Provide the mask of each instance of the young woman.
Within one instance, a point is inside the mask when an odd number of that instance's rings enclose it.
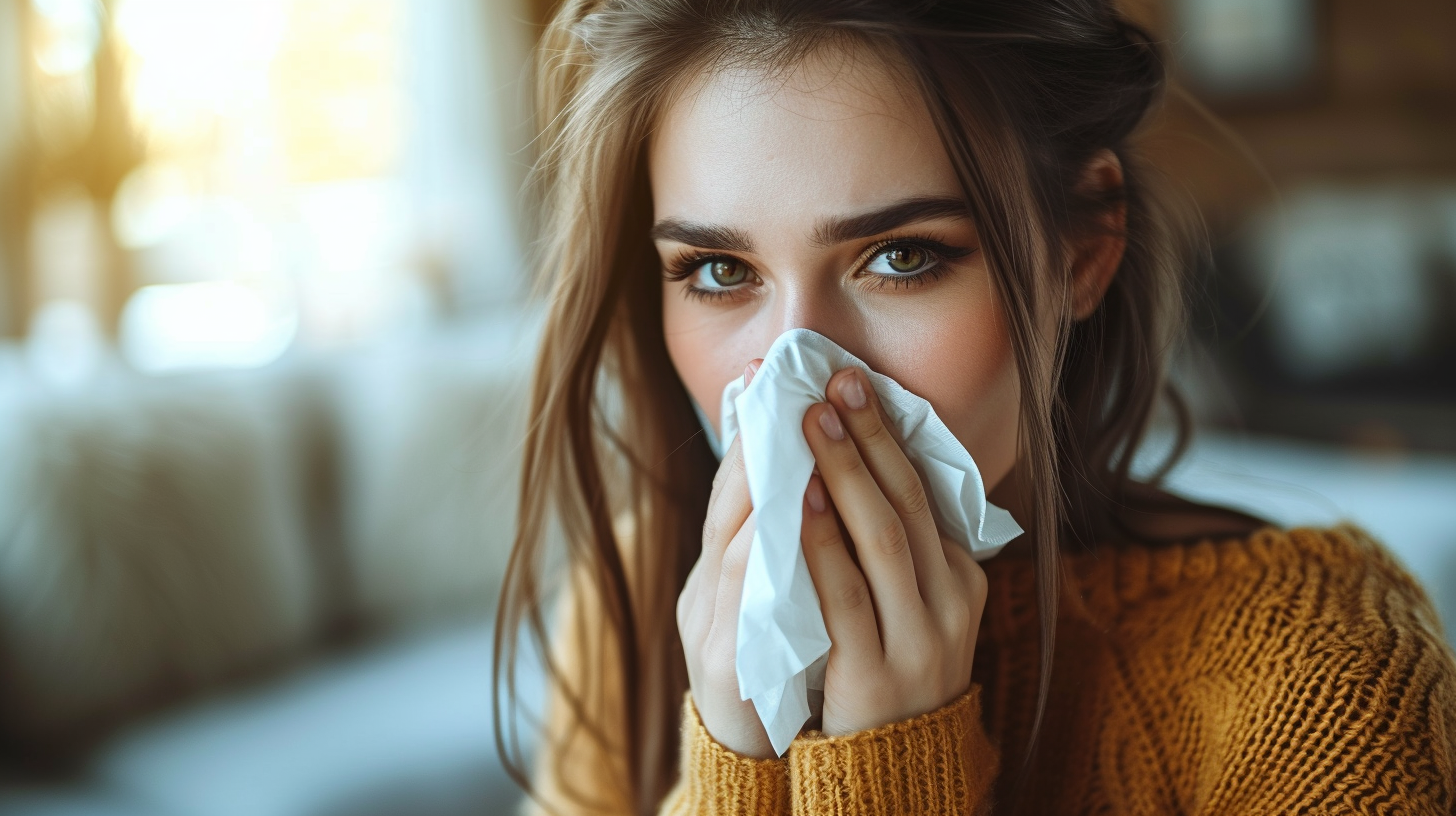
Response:
[[[1132,136],[1166,81],[1158,48],[1101,0],[566,0],[541,45],[546,269],[553,282],[528,436],[520,530],[502,603],[497,682],[506,686],[522,626],[547,650],[552,695],[534,772],[534,808],[557,813],[1272,813],[1447,813],[1456,807],[1456,664],[1424,593],[1379,546],[1357,528],[1281,530],[1239,513],[1182,501],[1128,474],[1163,385],[1168,348],[1176,336],[1185,243],[1132,148]],[[778,757],[734,678],[735,622],[753,518],[737,446],[719,463],[708,449],[693,402],[714,426],[723,385],[746,376],[781,332],[813,328],[930,402],[978,463],[993,502],[1008,509],[1028,532],[983,565],[938,535],[920,484],[859,371],[839,371],[802,426],[819,468],[806,493],[802,540],[832,641],[821,715]],[[543,607],[551,593],[548,518],[566,541],[564,601],[549,625]]]

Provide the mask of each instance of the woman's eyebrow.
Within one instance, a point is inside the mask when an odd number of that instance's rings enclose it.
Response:
[[[753,252],[752,243],[747,234],[739,230],[728,227],[701,224],[676,218],[668,218],[658,221],[651,229],[649,235],[652,240],[668,240],[710,250],[744,252]]]
[[[821,221],[815,228],[812,239],[817,245],[826,246],[869,237],[918,221],[954,216],[961,217],[970,215],[968,205],[963,199],[951,196],[925,196],[907,198],[875,210],[852,216],[837,217]]]
[[[827,246],[873,236],[914,222],[951,216],[958,217],[968,216],[968,206],[964,200],[953,196],[923,196],[904,199],[865,213],[826,219],[817,224],[811,238],[816,245]],[[670,217],[655,223],[649,234],[653,240],[667,240],[711,250],[742,252],[753,252],[753,243],[745,232],[731,227],[703,224]]]

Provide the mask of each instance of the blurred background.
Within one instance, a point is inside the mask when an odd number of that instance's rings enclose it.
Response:
[[[518,794],[500,770],[490,729],[490,625],[511,533],[526,384],[540,308],[531,299],[521,181],[532,158],[526,56],[552,3],[523,0],[0,0],[0,815],[279,816],[510,813]],[[1242,507],[1287,525],[1355,520],[1385,540],[1428,589],[1449,627],[1456,623],[1456,6],[1445,0],[1128,0],[1128,12],[1165,40],[1177,59],[1180,90],[1154,118],[1143,148],[1177,191],[1201,207],[1213,249],[1196,271],[1192,331],[1176,370],[1201,425],[1197,444],[1171,481],[1184,494]]]

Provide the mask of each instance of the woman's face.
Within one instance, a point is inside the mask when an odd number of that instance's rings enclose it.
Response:
[[[957,180],[925,105],[894,72],[876,61],[846,51],[822,50],[780,76],[744,71],[706,73],[667,109],[649,148],[649,168],[654,209],[653,237],[666,275],[663,285],[663,320],[667,348],[681,380],[717,428],[721,390],[788,329],[807,328],[824,335],[928,401],[975,458],[989,490],[1007,474],[1015,461],[1019,403],[1018,379],[1002,308],[982,256],[976,226],[965,212]]]

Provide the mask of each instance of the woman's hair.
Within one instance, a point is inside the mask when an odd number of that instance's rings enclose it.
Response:
[[[725,68],[783,71],[820,46],[862,49],[901,71],[927,104],[977,225],[987,266],[1003,303],[1021,386],[1017,474],[1032,491],[1033,518],[1020,520],[1034,535],[1041,634],[1037,726],[1049,689],[1063,547],[1086,546],[1126,530],[1130,463],[1164,387],[1168,351],[1181,326],[1183,244],[1127,143],[1166,83],[1164,64],[1149,36],[1100,0],[566,0],[543,34],[537,68],[542,137],[534,179],[543,198],[541,266],[550,280],[549,306],[534,382],[517,534],[497,622],[497,728],[503,695],[516,707],[513,666],[522,631],[545,657],[552,681],[562,678],[549,656],[545,615],[548,528],[558,523],[571,573],[589,580],[618,653],[624,734],[611,736],[626,749],[624,786],[639,812],[652,812],[675,780],[679,709],[689,682],[674,617],[675,601],[698,554],[716,463],[667,352],[663,333],[660,265],[648,235],[652,216],[645,147],[664,108],[702,72]],[[1126,249],[1105,297],[1089,319],[1075,320],[1068,292],[1072,240],[1125,222]],[[1117,154],[1125,173],[1121,189],[1090,191],[1080,182],[1091,159],[1105,149]],[[600,730],[585,722],[573,738],[604,739]],[[567,705],[581,715],[586,709],[573,690],[563,689]],[[1049,336],[1037,326],[1050,314],[1058,329]],[[1186,436],[1186,417],[1179,404],[1180,445]],[[524,785],[520,757],[507,762]]]

